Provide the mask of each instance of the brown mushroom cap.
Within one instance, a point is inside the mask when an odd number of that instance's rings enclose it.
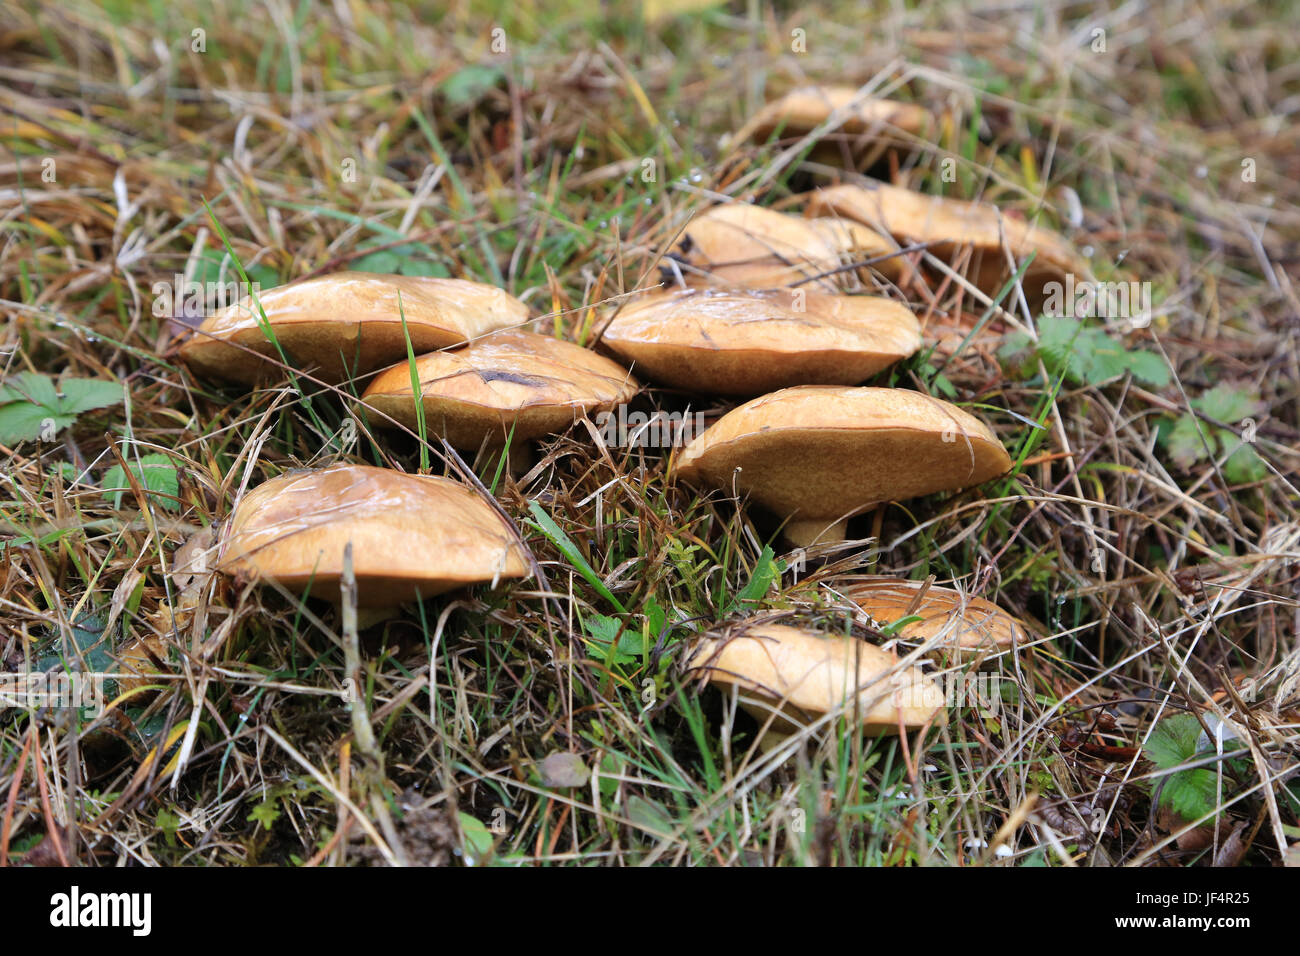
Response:
[[[1009,455],[986,425],[952,404],[911,390],[863,387],[803,386],[764,395],[729,412],[683,449],[675,463],[676,473],[685,480],[748,494],[753,500],[779,514],[793,516],[785,531],[796,544],[843,537],[843,519],[871,505],[980,484],[1010,469]]]
[[[710,683],[740,686],[740,704],[763,724],[774,711],[773,729],[788,733],[842,707],[847,718],[853,718],[854,694],[859,696],[860,726],[870,733],[897,733],[900,726],[911,731],[930,722],[941,724],[946,720],[943,694],[934,680],[914,666],[900,667],[897,656],[854,637],[842,637],[791,626],[773,624],[748,626],[732,637],[702,639],[692,654],[687,667],[706,676]]]
[[[530,332],[497,332],[456,350],[421,355],[415,361],[428,430],[445,435],[454,447],[477,450],[485,439],[493,446],[504,445],[513,428],[514,442],[525,441],[562,431],[583,416],[610,409],[631,399],[640,387],[631,374],[612,360],[570,342]],[[377,375],[362,397],[365,404],[413,430],[417,425],[409,362],[401,362]],[[378,417],[376,424],[391,424]]]
[[[998,208],[988,204],[938,197],[875,182],[868,186],[840,185],[810,193],[805,213],[814,217],[841,216],[891,235],[904,243],[934,243],[928,249],[938,257],[954,263],[964,247],[973,247],[970,281],[987,294],[995,295],[1011,275],[1003,248],[1004,242],[1019,266],[1031,252],[1036,255],[1021,280],[1029,296],[1040,296],[1044,282],[1061,281],[1067,272],[1082,277],[1089,274],[1087,264],[1067,240],[1045,227],[1032,225],[1020,218],[1000,214]]]
[[[488,332],[524,322],[528,317],[528,306],[498,288],[469,280],[341,272],[271,289],[256,296],[278,342],[296,368],[316,367],[315,375],[328,383],[344,382],[350,371],[361,376],[407,356],[406,333],[416,354],[459,344]],[[251,385],[276,373],[276,367],[249,354],[246,348],[279,361],[279,352],[263,331],[260,314],[251,296],[212,314],[180,348],[181,358],[199,374]]]
[[[1023,623],[991,602],[950,588],[934,586],[924,587],[924,582],[882,577],[851,585],[843,589],[843,593],[875,621],[885,624],[913,616],[921,619],[902,626],[895,634],[908,640],[920,642],[940,638],[939,650],[952,649],[967,655],[982,651],[993,652],[1004,651],[1027,639],[1029,632]]]
[[[682,389],[729,395],[751,395],[795,384],[856,384],[916,351],[921,343],[919,323],[909,309],[894,301],[872,296],[837,296],[801,290],[734,290],[690,289],[652,293],[624,306],[603,331],[602,341],[647,378]]]
[[[711,284],[735,287],[774,288],[818,277],[817,288],[830,292],[837,291],[837,270],[850,263],[890,255],[895,245],[859,223],[832,218],[811,219],[745,203],[729,203],[712,207],[693,218],[683,231],[676,257],[686,278],[694,279],[702,274]],[[901,264],[897,258],[886,258],[875,264],[886,276],[897,277]]]
[[[798,88],[767,104],[739,130],[731,142],[739,144],[753,138],[764,140],[779,128],[786,137],[804,135],[824,123],[838,110],[844,118],[837,129],[845,133],[860,134],[875,129],[892,127],[917,136],[930,124],[931,116],[927,110],[916,104],[863,96],[857,87],[832,85]]]
[[[469,488],[450,479],[409,475],[388,469],[346,464],[309,472],[290,473],[268,480],[244,496],[232,515],[220,546],[217,570],[237,577],[273,579],[291,591],[338,601],[345,545],[351,542],[358,606],[381,607],[433,596],[464,585],[525,576],[529,569],[521,548],[499,515]]]

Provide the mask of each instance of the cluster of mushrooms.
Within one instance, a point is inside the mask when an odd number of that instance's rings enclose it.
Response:
[[[892,281],[923,264],[899,250],[916,243],[957,267],[978,287],[995,291],[1032,251],[1025,288],[1087,267],[1059,235],[1002,216],[995,208],[872,183],[836,186],[807,195],[801,215],[734,201],[714,206],[691,220],[661,264],[665,284],[610,309],[595,339],[606,354],[530,330],[529,307],[500,289],[466,280],[343,272],[280,287],[215,313],[180,348],[181,359],[197,374],[250,385],[295,368],[334,385],[370,378],[355,413],[374,427],[424,429],[460,450],[518,449],[627,402],[642,390],[638,379],[694,394],[748,399],[672,454],[668,466],[679,481],[752,501],[782,521],[782,534],[797,547],[842,541],[848,519],[876,505],[978,485],[1010,470],[1010,455],[983,421],[945,401],[908,389],[863,387],[859,384],[922,347],[922,327],[904,302],[858,291],[873,270]],[[468,585],[524,577],[530,570],[522,544],[500,509],[460,481],[342,463],[272,478],[239,500],[220,537],[217,569],[243,580],[271,580],[291,591],[339,601],[346,543],[350,543],[359,606],[389,607]],[[867,732],[899,732],[941,723],[946,713],[938,684],[915,663],[860,639],[755,618],[699,638],[686,660],[700,679],[735,688],[770,740],[830,715],[844,715]],[[991,603],[927,583],[875,576],[841,589],[875,623],[904,621],[896,635],[946,657],[997,653],[1024,639],[1024,625]],[[769,105],[733,139],[805,134],[835,121],[840,132],[874,144],[884,132],[917,134],[930,119],[918,106],[862,97],[853,89],[801,89]]]

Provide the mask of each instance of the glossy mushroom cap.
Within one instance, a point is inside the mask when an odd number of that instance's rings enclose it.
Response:
[[[870,505],[978,485],[1010,469],[1010,456],[985,424],[952,404],[911,390],[862,387],[804,386],[764,395],[729,412],[681,451],[674,469],[683,480],[738,492],[782,516],[792,516],[785,533],[796,544],[843,539],[845,519]]]
[[[410,475],[387,469],[356,465],[337,465],[316,471],[291,473],[269,480],[248,493],[233,512],[221,541],[217,570],[241,578],[272,579],[294,592],[338,602],[345,546],[351,542],[358,606],[382,607],[433,596],[465,585],[526,576],[529,568],[521,548],[500,516],[471,489],[450,479]]]
[[[687,667],[715,684],[740,686],[740,703],[762,724],[774,713],[773,729],[787,733],[841,708],[847,720],[856,718],[864,731],[884,734],[916,729],[929,723],[942,724],[946,720],[943,693],[934,681],[914,666],[900,667],[897,656],[854,637],[836,636],[792,626],[771,624],[742,627],[730,637],[702,639],[692,654]],[[860,713],[853,713],[855,694]]]
[[[831,85],[798,88],[767,104],[740,129],[731,141],[737,145],[751,139],[765,140],[779,129],[784,138],[801,136],[823,124],[834,115],[842,116],[842,122],[830,130],[859,135],[878,129],[886,133],[891,127],[918,136],[929,124],[932,116],[920,105],[861,95],[857,87]]]
[[[1050,281],[1061,281],[1068,272],[1082,278],[1089,274],[1087,264],[1067,240],[1048,229],[999,212],[997,207],[987,204],[939,197],[874,182],[870,186],[840,185],[811,193],[805,211],[812,217],[840,216],[893,236],[903,243],[934,243],[928,251],[951,263],[959,262],[962,249],[972,247],[972,259],[967,274],[973,284],[989,295],[996,295],[1011,275],[1004,250],[1004,242],[1019,267],[1032,252],[1036,255],[1021,280],[1027,293],[1033,300],[1041,296],[1043,284]]]
[[[804,287],[833,293],[843,284],[842,266],[890,254],[896,246],[859,223],[832,218],[810,219],[744,203],[716,205],[694,217],[684,230],[674,257],[681,263],[679,269],[686,280],[728,287],[774,288],[800,283]],[[885,258],[873,266],[892,278],[897,276],[902,263],[896,258]]]
[[[939,638],[938,652],[955,651],[960,655],[968,656],[981,652],[995,653],[1006,650],[1027,639],[1030,633],[1023,623],[991,602],[950,588],[934,586],[924,587],[924,582],[882,577],[844,587],[841,592],[881,626],[909,617],[921,618],[901,627],[894,635],[910,641],[921,642]]]
[[[292,365],[334,384],[396,362],[407,355],[406,333],[416,354],[459,344],[492,331],[527,321],[528,307],[499,288],[468,280],[341,272],[271,289],[256,296],[274,335]],[[266,335],[251,296],[211,315],[180,348],[181,359],[203,376],[250,384],[279,375],[278,366],[258,359],[259,354],[280,362],[280,353]]]
[[[602,341],[646,378],[681,389],[725,395],[752,395],[796,384],[856,384],[916,351],[921,344],[919,323],[909,309],[894,301],[872,296],[838,296],[800,290],[734,290],[694,289],[652,293],[623,306],[603,332]]]
[[[515,443],[562,431],[584,416],[604,411],[630,400],[640,387],[629,372],[610,359],[572,343],[530,332],[497,332],[460,349],[422,355],[415,360],[427,430],[444,435],[454,447],[477,450],[486,439],[490,446],[504,445],[512,430]],[[377,375],[363,396],[363,403],[413,430],[416,426],[415,400],[409,362],[401,362]],[[375,417],[375,424],[391,425],[385,418]]]

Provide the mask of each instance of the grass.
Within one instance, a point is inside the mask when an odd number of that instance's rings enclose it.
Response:
[[[92,670],[149,635],[176,676],[127,693],[100,719],[76,711],[9,709],[0,718],[0,855],[11,863],[302,865],[381,863],[1035,865],[1276,865],[1300,836],[1294,797],[1298,728],[1297,297],[1296,39],[1283,4],[1196,4],[1096,14],[1061,6],[986,16],[951,3],[877,7],[868,22],[855,4],[729,4],[651,24],[632,6],[334,4],[6,3],[0,87],[0,300],[5,380],[23,371],[124,382],[126,403],[85,412],[53,441],[7,446],[0,514],[0,653],[7,671],[54,656]],[[193,378],[173,356],[179,328],[150,309],[155,283],[208,268],[270,284],[373,264],[493,281],[526,300],[554,333],[591,344],[607,309],[646,284],[689,216],[719,194],[777,205],[838,173],[801,145],[719,146],[761,102],[807,79],[873,84],[940,114],[933,137],[905,142],[884,174],[916,189],[983,198],[1066,231],[1102,277],[1151,281],[1158,309],[1148,329],[1111,328],[1113,338],[1166,359],[1171,384],[1073,380],[1041,355],[1011,374],[996,355],[1005,336],[1037,327],[1014,288],[997,305],[973,294],[958,275],[883,291],[914,304],[933,347],[878,380],[946,395],[989,421],[1013,455],[1013,473],[980,489],[893,505],[854,520],[850,545],[814,552],[800,570],[767,515],[673,483],[663,450],[597,447],[582,426],[545,443],[536,466],[516,480],[492,456],[461,460],[435,437],[379,430],[372,414],[343,442],[355,392],[321,388],[307,373],[246,394]],[[320,604],[230,584],[194,563],[243,490],[290,468],[339,460],[445,473],[494,490],[541,572],[528,581],[431,600],[361,632]],[[771,754],[756,747],[759,726],[726,695],[691,683],[681,668],[691,638],[747,615],[799,620],[884,641],[839,593],[864,572],[953,581],[1024,617],[1041,637],[983,665],[1008,691],[1000,708],[952,707],[946,727],[901,739],[848,734],[841,714]],[[1220,785],[1201,820],[1172,817],[1158,795],[1175,772],[1142,749],[1167,715],[1230,717],[1248,738],[1249,760],[1209,759]],[[1250,398],[1261,470],[1245,478],[1225,465],[1239,441],[1171,455],[1167,434],[1184,415],[1239,435],[1196,400],[1225,384]],[[537,766],[555,751],[578,754],[591,777],[579,788],[547,785]],[[162,454],[175,470],[178,493],[160,493],[124,464]],[[693,397],[651,389],[645,407],[682,411]],[[791,53],[792,29],[805,29],[808,53]],[[113,466],[129,488],[102,485]]]

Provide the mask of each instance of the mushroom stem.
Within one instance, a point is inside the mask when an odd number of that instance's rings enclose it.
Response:
[[[824,518],[806,519],[793,518],[786,523],[783,530],[785,537],[796,547],[807,547],[817,544],[832,544],[844,540],[847,530],[848,519],[829,520]]]
[[[357,607],[356,612],[356,623],[358,630],[366,630],[391,618],[399,616],[401,612],[400,606],[382,606],[378,607]]]

